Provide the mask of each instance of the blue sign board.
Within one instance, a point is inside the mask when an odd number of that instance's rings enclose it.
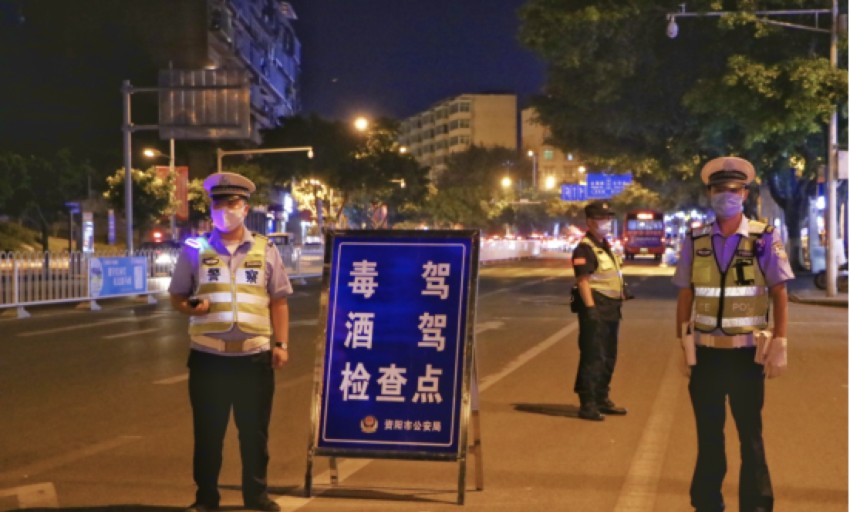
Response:
[[[578,184],[561,184],[561,199],[567,201],[584,201],[587,199],[586,188],[584,185]]]
[[[129,295],[147,292],[147,259],[143,257],[115,257],[113,258],[91,258],[90,262],[89,283],[90,297],[94,298],[121,295]]]
[[[622,192],[628,184],[632,183],[632,178],[631,174],[617,175],[611,175],[596,173],[589,173],[587,176],[587,199],[608,199]]]
[[[421,458],[423,452],[439,456],[461,453],[463,392],[469,392],[467,351],[471,346],[470,293],[474,295],[477,279],[478,231],[342,231],[329,234],[330,265],[325,270],[327,315],[324,338],[322,386],[315,400],[319,401],[314,434],[316,448],[327,453],[349,450],[401,453]]]

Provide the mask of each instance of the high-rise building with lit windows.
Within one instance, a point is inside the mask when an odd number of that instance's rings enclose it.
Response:
[[[444,167],[450,154],[466,151],[473,145],[485,147],[504,147],[517,150],[517,97],[513,94],[462,94],[439,102],[426,110],[403,120],[400,125],[399,136],[400,144],[423,165],[431,168],[432,173]]]

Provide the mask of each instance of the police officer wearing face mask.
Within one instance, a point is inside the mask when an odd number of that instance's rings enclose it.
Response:
[[[787,366],[787,295],[785,282],[794,278],[782,243],[770,225],[743,216],[743,204],[748,194],[746,187],[755,178],[752,163],[737,157],[721,157],[709,161],[700,172],[717,220],[713,223],[693,230],[683,243],[673,282],[679,289],[676,320],[677,343],[683,346],[682,369],[689,382],[689,390],[697,426],[698,454],[690,490],[691,502],[698,512],[719,512],[725,509],[721,488],[726,470],[724,431],[727,399],[738,430],[742,463],[739,484],[739,511],[744,512],[768,512],[773,510],[773,495],[762,436],[762,410],[764,399],[764,377],[778,377]],[[768,311],[772,304],[773,332],[768,332]]]
[[[626,415],[627,409],[616,405],[609,397],[610,384],[617,358],[618,333],[622,302],[625,298],[623,281],[618,257],[613,254],[606,236],[611,232],[613,212],[606,201],[595,201],[588,204],[585,209],[588,231],[573,252],[572,261],[576,278],[576,286],[573,290],[575,309],[579,316],[579,342],[580,358],[574,389],[580,399],[579,417],[590,421],[603,421],[606,415]]]
[[[248,199],[256,187],[249,179],[234,173],[218,173],[210,176],[203,183],[211,201],[211,216],[215,229],[207,236],[189,239],[176,264],[169,290],[173,307],[189,317],[190,354],[188,359],[190,400],[192,408],[195,439],[193,462],[193,475],[197,488],[195,502],[187,510],[199,512],[218,509],[220,502],[218,481],[222,460],[222,445],[232,410],[238,432],[242,467],[242,496],[246,509],[276,511],[281,509],[267,494],[268,438],[274,388],[274,371],[288,362],[288,334],[289,312],[287,298],[292,289],[279,252],[265,237],[250,232],[243,223],[250,209]]]

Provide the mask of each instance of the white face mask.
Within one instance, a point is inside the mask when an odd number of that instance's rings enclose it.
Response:
[[[612,227],[612,220],[596,220],[596,230],[600,235],[605,236],[611,233]]]
[[[239,228],[244,221],[245,217],[244,207],[239,207],[231,209],[226,207],[217,209],[213,208],[211,211],[212,220],[214,225],[219,231],[229,233]]]
[[[731,218],[743,211],[743,202],[744,198],[741,194],[734,192],[722,192],[713,194],[710,199],[712,208],[718,218]]]

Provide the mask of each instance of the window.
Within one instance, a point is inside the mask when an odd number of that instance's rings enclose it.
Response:
[[[543,159],[546,160],[553,160],[554,158],[554,150],[550,149],[544,149],[543,152]]]

